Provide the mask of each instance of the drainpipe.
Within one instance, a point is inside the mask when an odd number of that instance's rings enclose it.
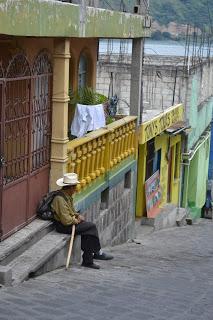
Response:
[[[187,172],[186,189],[186,202],[184,207],[186,210],[188,202],[187,199],[188,192],[189,176],[189,168],[190,164],[194,157],[197,152],[202,145],[209,139],[210,134],[208,131],[200,136],[201,140],[203,137],[203,139],[200,144],[199,142],[195,148],[196,149],[190,149],[189,152],[183,153],[182,152],[181,159],[181,165],[187,167]],[[181,191],[182,177],[180,180],[179,192],[178,207],[178,211],[179,211],[181,199]],[[185,159],[188,162],[184,162]]]
[[[179,212],[181,205],[181,197],[182,189],[183,175],[184,171],[183,168],[185,164],[183,161],[183,154],[187,154],[186,153],[182,151],[186,151],[186,147],[188,142],[188,137],[187,135],[183,135],[184,141],[184,148],[182,148],[181,153],[180,171],[180,177],[179,186],[178,199],[178,203],[177,214],[179,214]]]
[[[182,161],[183,159],[181,161],[181,166],[186,166],[187,170],[186,188],[186,197],[184,209],[185,208],[186,210],[188,202],[187,199],[188,192],[189,178],[189,171],[190,163],[192,159],[188,160],[188,162],[186,163]],[[182,181],[182,177],[181,175],[179,190],[178,208],[178,212],[179,211],[181,204],[181,193]]]

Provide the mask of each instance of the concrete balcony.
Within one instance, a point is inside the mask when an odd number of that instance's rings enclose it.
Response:
[[[82,38],[133,38],[150,37],[151,33],[150,26],[150,17],[146,15],[134,14],[116,11],[100,9],[96,7],[80,6],[73,3],[61,2],[62,1],[30,0],[21,1],[9,0],[3,0],[1,4],[0,15],[1,15],[0,24],[1,34],[16,36],[49,37]],[[13,26],[10,25],[13,20]],[[14,16],[14,11],[17,14]]]

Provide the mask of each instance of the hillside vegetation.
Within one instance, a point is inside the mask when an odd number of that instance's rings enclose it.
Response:
[[[162,25],[166,25],[170,22],[175,22],[179,24],[189,24],[201,28],[206,27],[210,28],[210,25],[213,29],[213,0],[150,0],[150,12],[154,20],[155,20]],[[136,3],[136,0],[100,0],[105,7],[105,8],[119,10],[125,9],[128,11],[132,12],[133,8]]]
[[[124,8],[124,11],[133,12],[133,9],[134,5],[138,2],[135,0],[103,0],[99,0],[101,5],[107,9],[121,10],[121,12]]]
[[[213,22],[213,0],[150,0],[150,10],[153,18],[161,24],[167,24],[170,22],[176,22],[180,24],[189,24],[193,26],[199,27],[201,30],[205,27],[210,27]]]

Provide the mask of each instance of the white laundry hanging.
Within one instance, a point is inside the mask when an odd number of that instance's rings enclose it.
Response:
[[[105,126],[106,124],[103,105],[102,104],[96,105],[87,105],[77,104],[76,106],[74,118],[71,125],[71,133],[72,135],[77,137],[81,137],[87,133],[89,131],[97,130],[98,129]]]

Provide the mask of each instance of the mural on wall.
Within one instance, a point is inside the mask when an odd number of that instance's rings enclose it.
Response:
[[[158,169],[145,183],[145,189],[146,203],[147,217],[150,218],[154,218],[160,211],[159,205],[160,205],[162,197],[162,194],[160,184],[160,174]]]

